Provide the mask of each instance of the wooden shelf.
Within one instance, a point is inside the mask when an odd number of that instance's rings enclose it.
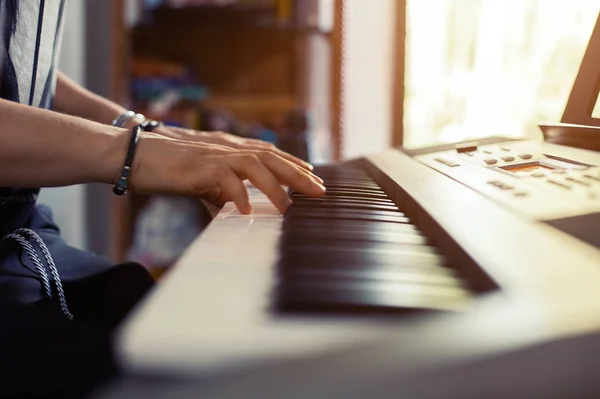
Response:
[[[201,101],[201,104],[211,109],[221,109],[225,110],[241,120],[267,120],[271,121],[287,114],[297,108],[297,99],[291,96],[287,96],[283,95],[279,96],[275,95],[269,96],[258,96],[248,95],[244,96],[234,95],[216,95]]]
[[[285,125],[291,112],[310,107],[311,94],[315,89],[310,83],[315,74],[324,74],[317,81],[325,82],[329,73],[326,67],[315,67],[314,57],[329,57],[330,51],[312,52],[311,42],[324,39],[330,44],[334,42],[333,32],[326,32],[310,24],[316,21],[313,1],[295,0],[289,3],[290,9],[278,0],[273,0],[260,5],[241,4],[230,6],[188,6],[181,8],[161,7],[144,14],[142,22],[129,31],[128,39],[123,48],[129,49],[129,58],[124,56],[120,63],[123,84],[120,91],[126,92],[125,76],[137,71],[139,76],[152,76],[152,71],[158,74],[164,71],[163,67],[152,69],[152,65],[133,65],[132,60],[155,60],[172,64],[173,75],[177,75],[184,67],[198,83],[206,87],[212,95],[195,103],[181,105],[182,109],[175,108],[170,114],[173,120],[179,118],[184,126],[195,125],[191,115],[199,115],[198,125],[202,125],[202,109],[225,111],[243,124],[257,123],[274,130]],[[114,251],[117,259],[122,262],[132,241],[136,217],[147,202],[146,196],[131,195],[114,201]],[[139,112],[143,111],[144,103],[136,105]]]
[[[235,28],[273,30],[274,32],[284,30],[299,33],[328,33],[314,24],[314,18],[310,17],[309,7],[303,3],[307,0],[296,0],[284,5],[279,1],[256,2],[252,4],[247,2],[224,5],[191,5],[180,7],[175,7],[164,5],[151,11],[147,15],[146,21],[154,25],[171,24],[174,20],[181,24],[197,25],[205,27],[215,26],[221,28]]]

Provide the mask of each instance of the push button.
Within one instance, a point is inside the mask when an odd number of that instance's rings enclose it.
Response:
[[[461,165],[453,161],[443,158],[435,158],[435,162],[436,161],[445,165],[449,167],[454,167],[459,166]]]
[[[516,159],[512,156],[503,156],[502,159],[507,162],[511,162],[515,160]]]
[[[576,183],[582,185],[586,186],[590,186],[590,184],[591,183],[587,182],[571,177],[567,177],[565,180]]]
[[[487,158],[489,159],[485,159],[485,163],[488,165],[493,165],[497,163],[497,160],[493,158]]]
[[[599,179],[598,177],[588,173],[584,174],[583,176],[589,179],[595,180],[596,181],[600,181],[600,177]]]
[[[564,169],[553,169],[552,172],[554,174],[565,174],[566,172],[566,170]]]
[[[457,153],[466,153],[476,151],[478,147],[478,143],[476,142],[472,142],[470,143],[464,143],[455,145],[455,150],[456,148]]]
[[[528,195],[528,193],[524,191],[515,191],[514,194],[516,197],[524,197]]]
[[[513,188],[513,187],[500,181],[490,181],[487,183],[503,190],[512,190]]]
[[[543,172],[539,171],[535,171],[530,174],[530,176],[538,178],[544,177],[547,175]]]
[[[531,159],[532,158],[532,154],[528,154],[527,153],[523,154],[520,154],[519,157],[525,160]]]
[[[566,189],[571,189],[571,186],[567,184],[556,180],[550,179],[547,180],[547,182],[559,187]]]

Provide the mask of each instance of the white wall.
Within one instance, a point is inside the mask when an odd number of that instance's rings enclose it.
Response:
[[[85,210],[85,190],[84,185],[60,188],[47,188],[42,190],[38,202],[49,205],[54,211],[55,220],[61,229],[63,237],[72,245],[81,248],[86,247]],[[63,39],[59,66],[62,71],[79,83],[83,83],[85,79],[84,73],[85,7],[85,2],[81,0],[74,0],[66,2],[65,17],[63,24]]]
[[[332,158],[331,137],[330,127],[331,123],[330,97],[331,61],[331,51],[328,39],[320,35],[314,35],[309,37],[307,43],[312,56],[308,59],[308,80],[309,84],[308,91],[308,104],[311,120],[309,143],[310,159],[312,163],[323,163],[330,162]]]
[[[394,64],[395,0],[347,0],[345,12],[345,33],[344,50],[345,60],[343,90],[344,109],[342,119],[344,130],[342,149],[342,157],[349,158],[379,152],[390,146],[392,131],[392,89]]]

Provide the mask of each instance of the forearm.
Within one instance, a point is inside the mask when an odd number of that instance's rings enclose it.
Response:
[[[64,113],[77,116],[100,123],[106,124],[110,124],[117,116],[126,111],[125,108],[111,101],[93,93],[78,84],[63,74],[59,72],[57,81],[57,85],[54,103],[54,110]]]
[[[59,186],[91,182],[103,182],[110,183],[116,181],[126,150],[128,139],[127,131],[78,118],[7,101],[0,100],[0,186],[36,187]]]

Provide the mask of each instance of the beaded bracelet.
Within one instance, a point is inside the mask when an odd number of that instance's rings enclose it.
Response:
[[[145,121],[146,119],[144,115],[130,110],[121,114],[116,118],[112,121],[112,126],[119,127],[123,127],[130,121],[135,118],[137,118]]]
[[[113,188],[113,193],[117,195],[124,195],[128,189],[129,179],[137,145],[139,141],[142,129],[138,124],[131,129],[131,138],[124,165],[118,180]]]
[[[161,122],[155,121],[154,120],[146,119],[140,126],[142,130],[147,132],[151,132],[158,127],[164,126],[165,125]]]

